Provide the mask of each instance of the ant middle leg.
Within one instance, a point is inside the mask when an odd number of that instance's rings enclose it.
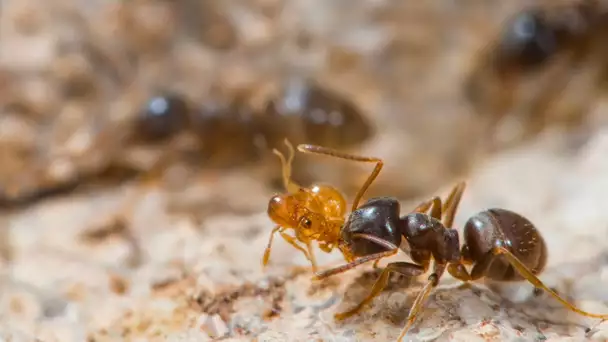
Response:
[[[352,206],[352,211],[355,211],[358,207],[359,203],[367,190],[378,176],[384,164],[383,160],[379,158],[361,156],[340,152],[336,150],[320,146],[314,145],[302,144],[297,147],[298,150],[303,153],[326,155],[337,158],[359,162],[377,163],[375,167],[355,196]]]
[[[435,264],[433,272],[428,278],[427,282],[421,291],[416,298],[408,314],[407,321],[405,326],[402,330],[397,340],[399,342],[400,342],[407,333],[411,327],[422,310],[427,299],[430,294],[432,289],[438,285],[439,281],[445,270],[446,266],[445,264]]]
[[[334,317],[338,320],[343,320],[359,312],[377,296],[378,296],[387,285],[391,272],[396,272],[404,275],[408,277],[416,277],[426,272],[426,267],[408,262],[394,262],[388,264],[383,270],[379,277],[374,284],[370,292],[366,298],[353,308],[347,311],[341,313],[337,313]]]
[[[386,248],[386,251],[364,256],[358,258],[343,265],[332,268],[316,274],[312,279],[318,280],[326,278],[333,275],[345,272],[366,262],[374,261],[374,268],[376,268],[379,261],[383,258],[395,255],[399,251],[399,247],[390,242],[375,236],[367,234],[357,233],[354,237],[368,240]]]
[[[292,167],[293,160],[295,155],[295,151],[293,146],[288,139],[284,139],[284,143],[287,147],[288,151],[288,157],[286,158],[281,152],[276,149],[272,151],[280,160],[282,168],[282,176],[285,189],[290,193],[296,193],[301,187],[291,179]]]
[[[429,213],[427,214],[436,219],[440,220],[442,216],[442,200],[437,196],[435,196],[430,199],[418,205],[412,212],[425,213]]]
[[[443,204],[441,200],[437,195],[428,200],[419,204],[413,211],[414,212],[426,213],[430,210],[429,215],[437,219],[442,220],[442,222],[446,228],[452,228],[453,223],[456,212],[461,200],[464,191],[466,187],[466,182],[460,182],[454,186]]]
[[[446,228],[452,228],[453,222],[459,205],[464,191],[466,187],[466,182],[458,182],[454,187],[443,204],[442,210],[442,222]]]
[[[524,264],[514,255],[510,251],[503,247],[495,247],[484,259],[481,263],[475,265],[471,272],[471,278],[479,278],[486,272],[493,259],[499,256],[505,257],[517,272],[534,286],[547,292],[554,298],[564,305],[566,308],[583,316],[600,319],[604,321],[608,320],[608,314],[594,314],[580,309],[569,302],[547,286]]]

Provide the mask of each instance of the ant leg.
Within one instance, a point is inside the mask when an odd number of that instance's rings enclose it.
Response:
[[[587,312],[578,308],[560,296],[554,291],[548,287],[527,267],[514,255],[504,247],[496,247],[492,250],[492,254],[485,258],[491,259],[501,255],[505,257],[520,275],[527,280],[537,288],[547,291],[552,296],[570,310],[586,317],[598,318],[603,321],[608,320],[608,314],[596,314]]]
[[[312,244],[310,242],[306,244],[310,262],[311,262],[313,270],[313,272],[317,272],[317,265],[316,258],[314,254],[314,252],[312,248]]]
[[[293,145],[289,142],[288,138],[283,141],[287,147],[289,154],[287,158],[279,151],[277,149],[273,149],[273,153],[279,158],[282,166],[282,174],[284,186],[286,190],[290,193],[296,193],[300,188],[300,186],[291,180],[291,176],[292,164],[294,158],[295,152]]]
[[[423,308],[423,306],[431,292],[431,290],[437,286],[442,275],[445,270],[445,264],[436,264],[434,267],[434,271],[429,277],[427,283],[418,295],[413,303],[408,315],[407,322],[405,326],[401,332],[397,340],[398,342],[402,340],[409,330],[419,314]]]
[[[374,265],[377,266],[377,262],[382,258],[394,255],[399,251],[399,247],[390,242],[376,236],[362,233],[357,233],[352,236],[355,238],[361,238],[375,243],[386,248],[387,251],[364,256],[354,260],[344,265],[333,268],[320,273],[317,273],[313,279],[322,279],[332,275],[344,272],[366,262],[374,260]],[[349,260],[346,255],[344,259]],[[352,255],[348,254],[349,258]]]
[[[316,273],[312,280],[320,280],[336,274],[342,273],[347,271],[364,263],[371,261],[379,260],[379,259],[397,254],[398,250],[396,249],[387,251],[373,254],[358,258],[351,262],[337,267],[320,272]]]
[[[460,263],[452,263],[448,265],[448,273],[454,277],[455,278],[460,280],[464,282],[468,282],[473,280],[471,275],[470,274],[466,269],[463,264],[459,262]]]
[[[405,262],[395,262],[387,265],[382,272],[374,284],[368,296],[355,307],[347,311],[334,315],[335,319],[342,320],[347,318],[359,312],[377,296],[381,293],[388,283],[389,277],[391,272],[395,272],[400,273],[408,277],[415,277],[421,275],[426,271],[424,267],[416,264]]]
[[[325,155],[337,158],[359,162],[372,162],[377,164],[363,185],[357,193],[353,201],[352,211],[356,210],[362,197],[379,174],[383,166],[383,160],[378,158],[361,156],[349,154],[321,146],[304,144],[297,147],[299,151],[304,153]]]
[[[448,196],[442,207],[443,219],[442,218],[443,223],[446,228],[452,228],[453,223],[456,212],[461,200],[464,191],[466,187],[466,182],[459,182],[453,189]]]
[[[442,215],[442,204],[441,200],[438,196],[434,196],[429,200],[423,202],[414,209],[413,212],[425,213],[430,210],[429,215],[436,219],[440,220]]]
[[[292,245],[295,248],[302,252],[305,256],[313,265],[313,271],[316,267],[312,261],[310,256],[306,250],[298,244],[296,240],[291,236],[287,234],[284,232],[280,231],[279,233],[285,241]]]
[[[265,267],[267,264],[269,260],[270,253],[273,240],[275,233],[280,230],[281,226],[276,226],[272,231],[270,235],[268,243],[264,253],[263,258],[262,265]]]

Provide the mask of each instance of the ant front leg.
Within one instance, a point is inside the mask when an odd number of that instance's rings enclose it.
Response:
[[[272,231],[270,235],[268,243],[263,256],[263,259],[262,264],[264,268],[267,264],[269,260],[270,253],[274,237],[274,236],[281,228],[281,226],[276,226]]]
[[[315,258],[314,252],[312,248],[312,244],[309,242],[305,245],[307,246],[307,250],[310,263],[311,261],[313,272],[316,272],[318,268],[317,266],[316,257]]]
[[[426,272],[426,268],[420,265],[406,262],[394,262],[387,265],[383,270],[379,277],[376,281],[367,297],[356,306],[348,311],[336,314],[335,317],[338,320],[343,320],[359,312],[377,296],[378,296],[387,285],[391,272],[396,272],[404,275],[408,277],[416,277]]]
[[[316,271],[316,265],[311,259],[307,251],[297,243],[295,239],[282,231],[283,227],[277,225],[272,231],[266,248],[264,254],[262,263],[265,268],[269,260],[270,253],[274,237],[274,235],[278,232],[284,240],[297,249],[303,253],[307,259],[312,263],[313,267],[313,271]]]
[[[354,198],[351,211],[355,211],[358,207],[359,203],[367,190],[379,174],[383,166],[383,160],[378,158],[354,155],[341,152],[328,148],[320,146],[303,144],[296,147],[299,151],[304,153],[325,155],[337,158],[359,162],[367,162],[376,163],[375,167],[363,185],[359,190]]]
[[[484,259],[483,261],[475,265],[471,273],[471,277],[474,279],[483,276],[486,272],[493,259],[499,256],[505,257],[518,273],[537,288],[545,290],[553,297],[564,305],[568,309],[581,315],[588,317],[601,319],[603,321],[608,320],[608,314],[596,314],[587,312],[578,308],[561,297],[554,291],[548,287],[527,267],[514,255],[504,247],[495,247]]]
[[[282,231],[279,232],[283,239],[290,244],[295,248],[302,252],[305,256],[311,263],[313,269],[313,273],[314,272],[318,271],[317,270],[316,262],[313,256],[312,258],[311,256],[307,250],[306,250],[297,243],[296,239]],[[312,246],[308,245],[309,251],[311,251],[312,253],[311,247]]]

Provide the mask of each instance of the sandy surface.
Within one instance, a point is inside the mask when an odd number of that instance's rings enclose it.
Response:
[[[362,298],[375,277],[368,265],[321,283],[313,283],[304,257],[281,240],[276,243],[269,266],[264,272],[259,263],[272,225],[263,210],[267,193],[241,180],[238,196],[243,203],[256,203],[239,214],[217,211],[196,219],[167,211],[169,196],[161,191],[150,191],[137,204],[128,227],[141,251],[140,263],[134,263],[130,244],[120,234],[83,238],[104,217],[111,216],[129,194],[127,190],[101,192],[48,202],[9,217],[4,223],[10,233],[12,263],[2,266],[6,279],[2,283],[2,333],[18,340],[30,340],[35,336],[45,341],[120,340],[206,340],[220,337],[224,340],[293,341],[326,340],[336,341],[391,340],[398,335],[409,307],[420,286],[419,281],[407,282],[396,278],[388,290],[382,293],[368,310],[340,324],[333,321],[332,314]],[[548,134],[532,145],[490,159],[471,175],[456,223],[461,226],[467,217],[484,208],[500,206],[521,212],[535,222],[546,239],[550,253],[549,266],[541,278],[584,309],[596,312],[608,312],[608,253],[608,217],[603,204],[608,185],[608,166],[604,157],[608,151],[608,131],[600,130],[592,139],[577,147],[561,134]],[[445,276],[408,338],[413,341],[540,341],[581,341],[586,327],[597,323],[567,311],[545,294],[533,296],[529,285],[503,287],[490,291],[482,284],[465,287]],[[320,263],[325,266],[339,263],[339,257],[318,252]],[[592,337],[598,340],[608,339],[604,323]]]

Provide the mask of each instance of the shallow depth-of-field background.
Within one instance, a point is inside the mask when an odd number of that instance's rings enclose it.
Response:
[[[282,190],[279,159],[270,152],[275,147],[285,152],[284,137],[295,143],[314,143],[384,159],[385,167],[367,196],[398,196],[404,212],[434,194],[444,196],[458,179],[469,182],[455,223],[458,228],[474,213],[489,207],[505,207],[531,218],[546,239],[550,261],[541,279],[587,311],[608,314],[608,214],[605,210],[608,188],[608,110],[605,90],[608,23],[601,0],[585,13],[582,0],[554,1],[227,0],[131,1],[52,0],[7,0],[0,2],[0,268],[0,337],[16,341],[226,340],[289,341],[391,341],[397,337],[423,278],[408,282],[397,277],[366,311],[340,324],[332,316],[362,299],[378,275],[368,265],[316,284],[303,254],[276,238],[268,268],[261,269],[262,255],[273,225],[266,214],[269,197]],[[462,286],[446,274],[407,339],[415,341],[576,341],[608,338],[606,323],[585,335],[586,329],[598,322],[567,311],[545,293],[533,294],[531,284]],[[540,35],[540,46],[551,51],[549,59],[528,70],[515,63],[504,75],[493,65],[511,18],[532,6],[583,33],[571,42],[553,50],[550,37]],[[297,153],[293,177],[305,186],[317,182],[335,184],[351,199],[372,166]],[[342,262],[338,254],[316,252],[322,268]],[[154,117],[149,111],[169,104],[165,117]],[[527,51],[534,57],[547,51]]]

